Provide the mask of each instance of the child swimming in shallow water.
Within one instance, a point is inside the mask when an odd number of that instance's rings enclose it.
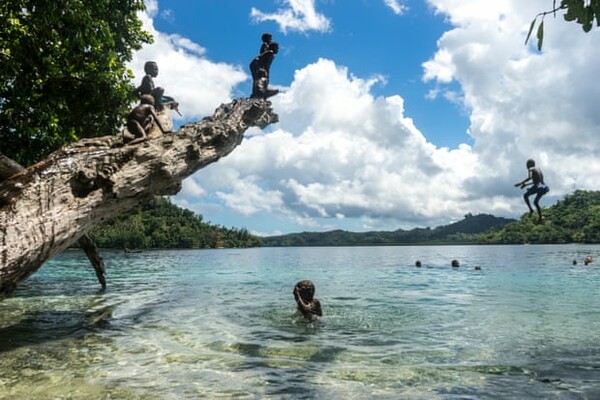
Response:
[[[314,319],[322,316],[322,309],[319,300],[314,297],[315,290],[315,286],[311,280],[304,280],[297,283],[294,288],[293,293],[298,309],[305,318]]]

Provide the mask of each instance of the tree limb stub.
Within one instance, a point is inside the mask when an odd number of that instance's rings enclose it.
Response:
[[[1,182],[24,169],[25,168],[13,160],[0,153],[0,182]]]
[[[98,280],[101,285],[102,290],[106,290],[106,280],[105,276],[106,270],[103,260],[98,249],[96,245],[89,235],[85,234],[78,241],[78,243],[83,250],[87,256],[91,264],[95,271]]]
[[[109,136],[81,140],[52,154],[47,158],[0,183],[0,300],[5,298],[25,279],[40,268],[42,264],[78,241],[93,227],[132,208],[155,195],[171,195],[180,191],[182,179],[227,155],[241,143],[245,131],[252,126],[264,127],[279,120],[273,111],[270,102],[258,99],[237,99],[230,103],[221,105],[212,116],[199,121],[183,125],[178,132],[130,146],[124,146],[121,137]]]

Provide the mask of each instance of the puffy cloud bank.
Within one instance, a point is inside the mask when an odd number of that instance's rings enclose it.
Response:
[[[424,63],[424,80],[440,85],[442,92],[444,85],[454,81],[460,84],[464,106],[469,110],[471,123],[469,131],[474,140],[473,152],[480,158],[482,170],[476,178],[465,178],[465,189],[474,197],[488,197],[496,195],[509,195],[507,189],[512,178],[524,174],[524,159],[534,158],[543,168],[554,195],[562,195],[577,189],[598,189],[594,176],[600,171],[600,161],[596,156],[600,142],[600,113],[593,111],[600,97],[600,82],[593,76],[600,66],[600,55],[595,49],[600,39],[598,29],[585,35],[578,24],[563,21],[562,16],[545,18],[544,50],[540,53],[534,48],[535,40],[528,46],[523,45],[531,21],[539,12],[548,10],[553,5],[546,0],[526,2],[515,1],[489,2],[444,0],[429,0],[438,12],[446,14],[454,28],[443,35],[438,42],[439,49],[432,59]]]
[[[197,178],[207,190],[214,191],[227,206],[244,215],[260,212],[274,213],[293,218],[299,223],[314,227],[314,220],[321,218],[356,218],[364,220],[365,226],[378,226],[381,220],[387,225],[411,225],[443,221],[464,215],[471,201],[473,207],[479,207],[477,198],[470,200],[464,189],[464,182],[478,173],[478,158],[469,146],[463,145],[456,149],[435,148],[404,114],[404,100],[399,96],[374,98],[369,91],[376,80],[365,80],[351,76],[346,68],[338,66],[331,60],[321,59],[296,72],[292,85],[283,93],[273,98],[274,107],[280,115],[281,122],[271,131],[249,135],[238,150]],[[493,203],[488,208],[507,212],[508,203]]]

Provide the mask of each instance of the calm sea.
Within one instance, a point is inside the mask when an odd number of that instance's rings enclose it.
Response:
[[[108,290],[102,293],[83,252],[68,251],[51,261],[21,285],[14,295],[0,303],[0,399],[211,399],[216,398],[273,399],[600,399],[600,245],[532,246],[446,246],[319,248],[275,248],[232,250],[150,251],[136,254],[104,251],[103,255],[108,268]],[[312,279],[325,314],[322,320],[311,324],[296,315],[292,291],[294,284],[301,279]],[[598,260],[589,267],[582,264],[587,254]],[[460,260],[460,269],[450,268],[451,259]],[[415,268],[417,258],[423,262],[423,268]]]

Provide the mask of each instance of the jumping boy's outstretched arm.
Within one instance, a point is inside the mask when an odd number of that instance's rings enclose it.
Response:
[[[528,181],[532,180],[532,175],[530,170],[527,178],[522,181],[517,183],[513,186],[518,187],[520,186],[521,188],[525,187]]]

